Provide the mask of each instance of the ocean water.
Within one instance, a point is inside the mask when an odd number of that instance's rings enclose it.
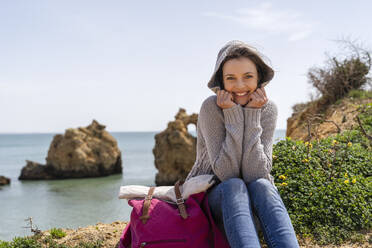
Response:
[[[48,149],[55,133],[35,134],[0,134],[0,174],[11,179],[11,185],[0,187],[0,240],[10,241],[14,236],[24,236],[32,234],[25,219],[32,217],[34,226],[42,230],[58,227],[65,228],[76,228],[96,224],[97,222],[110,223],[117,220],[128,221],[130,217],[131,208],[125,199],[118,199],[118,192],[121,185],[138,185],[155,186],[155,175],[157,171],[154,165],[154,157],[152,153],[155,143],[154,135],[158,132],[111,132],[118,142],[118,146],[122,153],[123,169],[123,174],[97,178],[53,180],[21,181],[17,180],[22,167],[26,165],[26,160],[30,160],[44,164]],[[276,129],[274,136],[274,143],[285,138],[285,129]],[[196,136],[195,131],[189,131],[192,135]]]

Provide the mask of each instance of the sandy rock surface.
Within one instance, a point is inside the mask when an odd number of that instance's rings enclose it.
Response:
[[[0,174],[0,187],[2,185],[6,185],[10,184],[11,181],[10,178],[8,178],[4,176],[1,176]]]
[[[19,177],[20,180],[41,179],[78,178],[106,176],[112,174],[122,173],[122,165],[121,152],[118,147],[117,142],[114,137],[105,130],[105,126],[100,124],[95,119],[88,127],[71,128],[67,128],[64,135],[59,134],[55,135],[50,145],[46,162],[46,166],[32,161],[26,160],[27,164],[23,168]]]
[[[322,117],[325,121],[321,123],[317,117],[318,113],[316,111],[314,105],[310,104],[306,107],[297,112],[294,112],[287,120],[286,136],[296,140],[306,140],[308,133],[308,122],[310,119],[310,132],[312,136],[312,140],[316,138],[316,137],[320,139],[338,133],[337,125],[341,130],[341,132],[352,128],[358,126],[358,122],[355,118],[358,113],[357,108],[359,104],[364,104],[372,102],[372,99],[357,99],[345,98],[341,100],[340,104],[334,104],[330,106]]]
[[[155,147],[153,148],[153,152],[155,159],[155,166],[158,170],[155,180],[156,186],[167,185],[173,185],[178,179],[185,178],[195,162],[196,156],[196,138],[188,132],[188,125],[193,123],[196,127],[198,114],[187,115],[185,109],[180,108],[175,117],[175,120],[169,122],[165,130],[155,135]]]
[[[76,246],[81,242],[93,242],[101,240],[102,242],[102,248],[115,248],[119,241],[122,233],[125,227],[128,222],[126,221],[116,221],[111,223],[107,224],[99,222],[95,225],[88,226],[75,229],[69,229],[61,228],[66,234],[66,236],[60,239],[53,239],[59,244],[64,244],[72,247]],[[47,236],[51,234],[48,230],[42,232],[43,236]]]

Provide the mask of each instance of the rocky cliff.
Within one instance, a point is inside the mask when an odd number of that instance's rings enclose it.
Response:
[[[369,93],[361,98],[348,96],[341,99],[331,105],[326,107],[323,111],[319,111],[318,103],[314,101],[302,104],[298,104],[294,106],[294,111],[291,117],[287,119],[287,123],[286,136],[295,139],[300,139],[305,141],[323,138],[333,134],[340,133],[340,132],[354,128],[359,125],[357,117],[361,110],[360,105],[372,102],[371,93]]]
[[[185,178],[195,162],[196,156],[196,138],[189,133],[187,128],[189,124],[194,124],[196,127],[198,115],[194,113],[190,115],[186,114],[186,110],[181,107],[175,117],[175,120],[169,122],[165,130],[155,135],[155,147],[153,148],[153,152],[155,159],[155,166],[158,170],[155,180],[156,186],[165,185],[173,185],[178,179]]]
[[[105,126],[100,124],[95,119],[88,127],[67,128],[64,135],[59,134],[55,135],[50,145],[45,165],[40,164],[32,161],[26,160],[27,164],[23,168],[19,177],[20,180],[31,179],[45,179],[74,178],[93,177],[106,176],[111,174],[122,173],[122,166],[121,153],[118,147],[117,142],[105,129]]]
[[[0,186],[5,185],[6,185],[10,184],[10,180],[11,182],[10,178],[8,178],[4,176],[0,176]]]

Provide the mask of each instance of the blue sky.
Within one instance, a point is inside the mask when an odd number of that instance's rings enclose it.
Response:
[[[65,128],[89,125],[93,118],[106,125],[108,131],[160,131],[166,128],[168,121],[172,120],[180,107],[185,108],[188,113],[198,113],[203,100],[214,93],[206,86],[213,70],[218,50],[229,40],[238,39],[255,46],[268,57],[275,72],[274,78],[266,88],[267,96],[277,103],[279,110],[277,129],[286,129],[286,119],[292,115],[292,105],[309,100],[313,89],[307,82],[306,73],[310,67],[323,65],[326,58],[325,51],[332,54],[341,50],[333,40],[348,36],[357,39],[371,48],[372,32],[371,1],[181,1],[135,1],[31,0],[1,0],[0,5],[0,133],[43,132],[64,132]]]

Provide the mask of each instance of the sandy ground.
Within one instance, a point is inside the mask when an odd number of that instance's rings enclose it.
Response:
[[[128,222],[117,221],[107,224],[101,223],[99,222],[95,225],[88,226],[84,227],[81,227],[77,229],[67,229],[61,228],[67,235],[60,239],[53,239],[59,244],[64,244],[73,247],[81,242],[94,242],[99,240],[103,240],[102,247],[105,248],[112,248],[116,247],[117,243],[118,243],[123,230]],[[43,231],[43,235],[49,235],[49,230]]]

